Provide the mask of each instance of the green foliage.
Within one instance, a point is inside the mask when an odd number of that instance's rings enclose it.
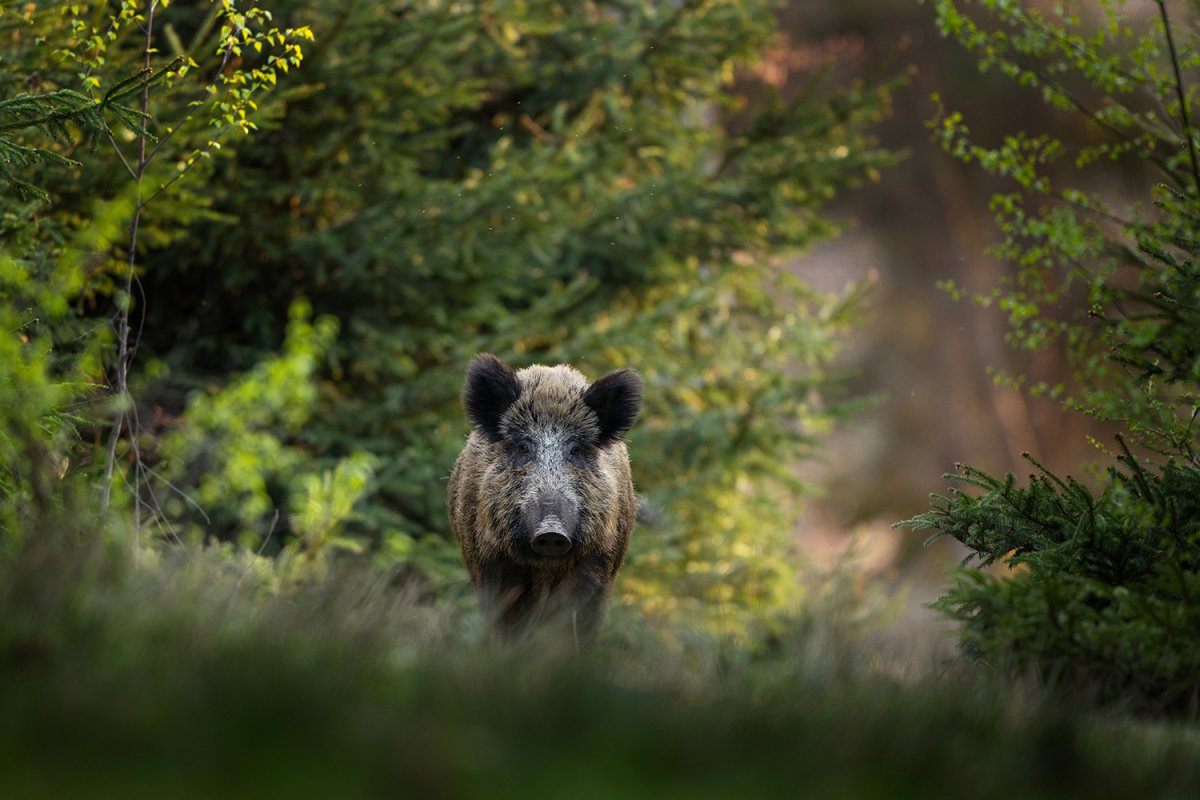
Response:
[[[1001,668],[1035,672],[1045,678],[1094,694],[1096,699],[1143,711],[1165,709],[1195,714],[1200,693],[1200,470],[1171,463],[1153,475],[1127,455],[1124,470],[1112,470],[1112,482],[1097,496],[1073,479],[1064,481],[1039,466],[1026,488],[1017,486],[1012,475],[1002,481],[967,467],[955,481],[984,492],[977,496],[956,488],[950,496],[938,496],[935,508],[908,524],[933,528],[966,544],[983,565],[1001,561],[1015,571],[1004,578],[978,569],[958,570],[954,585],[934,606],[961,622],[965,652]]]
[[[632,439],[636,481],[664,522],[638,537],[620,599],[665,621],[714,626],[747,638],[781,625],[801,597],[790,532],[802,488],[791,473],[828,427],[850,409],[828,367],[861,302],[863,286],[835,298],[816,294],[781,268],[782,256],[838,229],[820,210],[839,190],[873,179],[889,160],[865,130],[885,114],[893,85],[829,87],[817,79],[794,101],[771,100],[755,115],[744,114],[733,78],[756,58],[775,31],[766,2],[591,4],[581,10],[557,2],[382,5],[291,0],[264,8],[227,1],[117,2],[4,6],[7,46],[0,68],[0,111],[11,192],[0,197],[11,242],[3,274],[18,301],[4,327],[21,333],[5,369],[29,376],[29,400],[12,401],[1,487],[17,509],[38,493],[72,494],[86,516],[98,487],[99,513],[115,536],[152,562],[154,541],[231,541],[260,556],[278,556],[279,582],[322,575],[335,551],[368,551],[375,566],[417,569],[440,591],[460,596],[465,578],[445,518],[442,486],[467,429],[457,402],[463,367],[478,350],[494,350],[513,363],[572,361],[594,376],[616,366],[634,365],[646,376],[649,402]],[[39,527],[12,517],[10,530]]]
[[[1080,391],[1066,398],[1068,405],[1097,417],[1126,424],[1137,441],[1164,454],[1195,458],[1196,385],[1200,383],[1198,243],[1200,239],[1200,172],[1190,152],[1197,148],[1192,119],[1194,85],[1177,81],[1200,61],[1190,37],[1167,38],[1168,11],[1148,21],[1120,3],[1100,3],[1103,19],[1092,25],[1079,8],[1052,15],[1022,3],[979,3],[998,24],[990,29],[953,2],[936,2],[939,28],[979,55],[981,69],[995,69],[1038,92],[1050,107],[1068,113],[1060,128],[1081,120],[1086,125],[1068,129],[1077,141],[1050,134],[1010,133],[996,147],[974,143],[962,114],[941,109],[930,125],[946,152],[1016,182],[1021,191],[993,196],[992,203],[1003,238],[992,252],[1016,268],[1002,286],[976,300],[985,305],[996,304],[1010,316],[1012,343],[1029,349],[1064,342],[1076,358]],[[1108,191],[1079,189],[1099,183],[1115,161],[1136,174],[1147,191],[1126,209]],[[1182,24],[1185,33],[1196,29],[1190,16]],[[1040,386],[1037,390],[1064,393],[1066,388]]]
[[[1014,181],[1019,189],[991,200],[1003,238],[993,251],[1015,269],[1002,286],[976,300],[986,306],[995,303],[1010,316],[1012,343],[1033,349],[1063,342],[1073,357],[1078,388],[1035,386],[1064,398],[1067,406],[1126,428],[1132,441],[1155,455],[1138,458],[1120,438],[1119,468],[1098,496],[1039,467],[1026,489],[970,469],[954,480],[983,492],[979,497],[958,489],[908,525],[932,527],[963,542],[984,564],[1000,560],[1018,571],[1004,580],[973,570],[962,571],[938,606],[963,622],[966,649],[1001,666],[1027,669],[1138,708],[1195,712],[1200,705],[1200,507],[1200,431],[1200,171],[1197,167],[1194,85],[1184,80],[1200,62],[1196,16],[1173,20],[1162,2],[1150,19],[1121,3],[1101,3],[1090,17],[1076,4],[1047,12],[1023,3],[981,2],[982,14],[967,14],[962,3],[936,1],[939,28],[979,56],[981,69],[994,69],[1039,93],[1048,106],[1086,124],[1082,128],[1059,124],[1081,143],[1057,134],[1010,133],[995,147],[975,143],[960,113],[942,110],[931,126],[947,153]],[[1116,162],[1148,188],[1129,208],[1120,208],[1098,185]]]
[[[162,514],[174,538],[237,537],[249,550],[278,552],[280,543],[293,533],[304,560],[324,568],[328,552],[338,549],[358,551],[361,544],[339,535],[339,527],[352,517],[354,504],[366,491],[372,474],[371,457],[364,453],[354,453],[322,472],[311,467],[308,452],[286,440],[310,420],[316,397],[314,374],[338,330],[336,321],[328,316],[309,323],[310,309],[306,301],[293,303],[282,353],[268,358],[221,388],[194,392],[175,426],[159,441],[156,455],[164,474],[158,476],[170,487],[189,486],[188,493],[178,491],[160,509],[155,494],[150,494],[149,508]],[[291,497],[293,509],[281,526],[274,494]]]
[[[0,268],[5,303],[0,327],[13,337],[3,363],[3,420],[6,432],[0,486],[6,497],[4,529],[15,536],[71,497],[84,514],[94,511],[82,497],[100,481],[99,518],[108,521],[112,491],[125,500],[115,532],[129,516],[136,543],[149,522],[164,524],[155,492],[180,492],[141,457],[147,441],[126,377],[139,343],[135,311],[144,251],[179,236],[187,222],[202,213],[207,201],[177,184],[192,168],[218,150],[229,128],[251,129],[245,113],[256,108],[254,97],[302,58],[297,41],[312,38],[306,28],[280,29],[269,25],[269,12],[224,1],[196,6],[199,16],[177,18],[167,2],[28,3],[0,8],[6,46],[0,65],[0,162],[9,191],[0,194],[5,249]],[[191,20],[195,34],[186,48],[175,26]],[[109,312],[112,326],[97,324],[96,311]],[[244,47],[257,55],[230,66]],[[95,447],[109,426],[107,452]]]
[[[49,161],[62,165],[77,165],[77,163],[50,150],[34,146],[24,146],[14,141],[8,131],[37,127],[44,136],[57,143],[64,144],[71,142],[71,136],[66,126],[68,122],[74,122],[96,136],[108,129],[103,119],[103,109],[89,98],[75,91],[65,89],[41,95],[20,94],[0,101],[0,129],[7,135],[0,135],[0,176],[11,189],[22,195],[47,200],[49,196],[32,184],[19,178],[18,172],[34,164]]]
[[[0,390],[0,551],[40,528],[39,517],[61,508],[65,498],[86,491],[87,462],[92,458],[91,448],[80,440],[80,431],[89,425],[93,415],[86,402],[96,391],[109,340],[88,330],[90,326],[76,316],[74,304],[88,281],[91,253],[98,247],[107,247],[120,233],[132,205],[132,198],[128,195],[94,202],[90,220],[66,226],[54,218],[40,219],[34,203],[21,200],[3,205],[7,249],[0,251]]]
[[[740,104],[730,79],[773,35],[767,3],[501,3],[413,3],[401,9],[371,3],[290,2],[272,4],[276,24],[313,29],[318,39],[300,70],[285,76],[255,119],[260,131],[211,164],[211,180],[195,191],[208,212],[143,255],[147,319],[140,352],[159,358],[170,378],[148,389],[145,398],[178,414],[178,387],[224,380],[277,349],[288,306],[297,295],[342,321],[315,411],[293,438],[327,468],[348,453],[371,452],[379,466],[371,493],[347,527],[383,564],[409,563],[442,574],[454,551],[444,510],[444,481],[468,428],[457,403],[465,363],[478,351],[494,351],[514,364],[571,361],[594,377],[616,366],[636,366],[647,379],[648,406],[631,439],[636,484],[663,512],[664,526],[638,536],[623,600],[651,604],[684,621],[708,612],[738,630],[755,613],[792,604],[798,591],[788,533],[797,503],[792,466],[845,410],[827,367],[862,298],[857,287],[840,298],[820,297],[780,269],[780,257],[838,229],[820,210],[837,191],[871,178],[890,160],[864,130],[886,112],[891,85],[837,89],[816,83],[794,103],[777,101],[736,126],[720,117]]]

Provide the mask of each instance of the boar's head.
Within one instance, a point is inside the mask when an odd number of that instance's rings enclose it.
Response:
[[[490,460],[484,480],[486,496],[507,509],[510,552],[518,559],[531,562],[568,557],[579,550],[594,533],[588,519],[604,515],[601,506],[614,501],[617,490],[606,460],[607,451],[620,441],[633,424],[641,406],[643,385],[636,372],[626,369],[614,371],[589,384],[581,374],[569,366],[534,366],[515,372],[492,354],[477,355],[468,368],[462,401],[468,417],[489,444]]]

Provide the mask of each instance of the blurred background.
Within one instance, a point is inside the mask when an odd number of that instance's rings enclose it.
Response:
[[[1026,451],[1054,471],[1071,474],[1091,486],[1097,478],[1084,467],[1098,458],[1089,436],[1102,437],[1109,429],[1080,414],[1067,413],[1056,399],[1032,396],[994,379],[996,373],[1070,385],[1071,373],[1064,354],[1051,348],[1030,352],[1005,345],[1007,319],[997,307],[981,310],[969,297],[956,300],[938,284],[948,280],[969,293],[984,293],[1001,282],[1009,267],[987,254],[1000,237],[986,199],[1011,187],[972,165],[964,165],[940,150],[926,124],[937,111],[932,95],[940,95],[946,107],[962,111],[968,125],[982,143],[995,143],[1010,129],[1023,127],[1065,134],[1064,125],[1082,126],[1068,117],[1057,118],[1034,93],[979,67],[958,43],[938,36],[931,5],[901,0],[795,0],[780,10],[781,40],[753,79],[794,92],[804,85],[812,70],[827,67],[840,83],[864,80],[893,65],[914,67],[908,88],[895,94],[893,113],[876,129],[883,145],[906,155],[877,182],[844,195],[831,206],[834,214],[854,219],[854,226],[834,240],[821,242],[793,260],[791,268],[818,289],[836,291],[853,278],[874,283],[866,323],[856,328],[839,364],[851,373],[854,390],[879,400],[832,434],[828,449],[800,471],[822,490],[806,510],[798,533],[806,551],[820,562],[831,563],[853,543],[866,569],[893,579],[907,592],[897,637],[915,636],[930,645],[946,628],[924,605],[936,598],[945,582],[943,565],[961,561],[968,552],[953,540],[941,539],[925,547],[923,532],[890,527],[928,508],[930,493],[945,491],[943,475],[962,462],[994,474],[1030,472]],[[1133,185],[1126,167],[1111,168],[1107,184],[1092,187],[1116,198]]]

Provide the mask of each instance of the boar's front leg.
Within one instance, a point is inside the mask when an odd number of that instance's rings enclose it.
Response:
[[[507,639],[511,639],[521,632],[534,615],[537,600],[532,590],[530,570],[508,562],[501,561],[482,565],[479,588],[480,607],[488,627]]]
[[[610,568],[606,561],[599,557],[589,557],[580,560],[560,587],[572,625],[577,647],[591,642],[595,637],[604,619],[604,614],[611,590]]]

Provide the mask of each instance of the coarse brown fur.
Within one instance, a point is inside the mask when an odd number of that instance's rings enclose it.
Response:
[[[499,634],[509,639],[550,622],[567,623],[578,640],[592,637],[601,622],[634,527],[638,505],[631,478],[627,449],[622,437],[640,409],[642,382],[632,370],[619,370],[589,385],[583,375],[570,366],[531,366],[514,373],[496,357],[485,354],[475,358],[468,370],[462,401],[474,428],[450,475],[446,508],[472,582],[478,591],[483,611]],[[538,533],[549,526],[557,531],[550,546],[570,547],[567,553],[547,556],[537,548]]]

